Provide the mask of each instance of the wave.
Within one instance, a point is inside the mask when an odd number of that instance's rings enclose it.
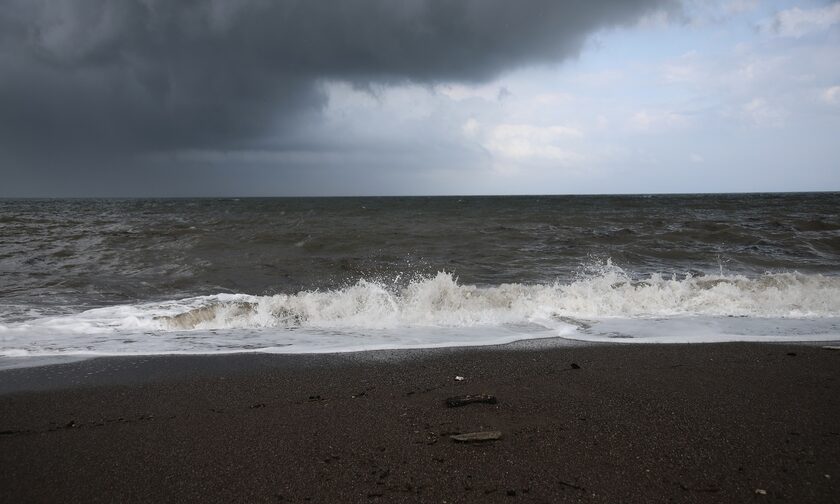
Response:
[[[630,317],[719,316],[796,318],[840,316],[840,278],[792,273],[768,274],[755,278],[739,276],[714,276],[671,278],[654,275],[642,280],[633,280],[616,266],[599,275],[567,284],[543,285],[506,284],[494,287],[480,287],[459,284],[452,275],[444,273],[414,282],[399,290],[382,283],[363,280],[348,288],[331,291],[308,291],[290,295],[260,296],[238,295],[218,295],[188,299],[165,307],[178,313],[154,315],[150,325],[171,330],[277,327],[319,327],[392,328],[409,326],[469,327],[572,317]]]
[[[0,356],[73,353],[210,353],[263,350],[292,353],[501,343],[523,339],[558,336],[584,341],[653,342],[704,341],[748,341],[771,337],[775,340],[801,341],[838,339],[840,332],[840,277],[794,273],[769,273],[755,277],[735,275],[675,276],[651,275],[637,279],[608,262],[595,273],[566,284],[507,284],[485,287],[460,284],[452,274],[443,273],[402,284],[363,280],[342,289],[261,296],[242,294],[220,294],[160,302],[106,307],[61,316],[43,317],[0,325]]]
[[[162,302],[99,308],[72,315],[37,319],[17,324],[0,325],[0,330],[34,327],[97,332],[122,329],[173,330],[299,327],[378,329],[419,326],[426,327],[469,327],[572,317],[579,318],[710,316],[804,318],[840,316],[840,277],[791,273],[770,273],[752,278],[739,275],[673,276],[652,275],[642,279],[634,279],[619,267],[607,263],[598,273],[567,284],[534,285],[514,284],[486,287],[460,284],[453,275],[442,272],[432,277],[415,280],[402,287],[376,281],[361,280],[346,288],[326,291],[312,290],[289,295],[258,296],[243,294],[219,294]]]

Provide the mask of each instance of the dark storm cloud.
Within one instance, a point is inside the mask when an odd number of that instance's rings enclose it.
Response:
[[[401,82],[481,81],[523,65],[561,60],[577,52],[588,34],[600,28],[635,21],[643,14],[667,4],[669,0],[606,0],[582,2],[567,0],[278,0],[42,0],[6,0],[0,8],[0,152],[22,167],[30,159],[70,161],[93,156],[124,155],[211,146],[228,149],[245,148],[269,132],[276,135],[302,112],[317,110],[324,100],[317,84],[321,79],[347,80],[363,86],[373,82]]]
[[[664,2],[660,0],[608,0],[585,2],[550,0],[507,1],[503,0],[362,0],[326,1],[210,0],[40,1],[25,0],[5,2],[0,15],[0,75],[0,111],[5,139],[35,146],[53,142],[79,148],[108,146],[150,148],[240,141],[260,132],[269,122],[319,103],[320,97],[312,82],[320,78],[346,79],[364,83],[373,80],[478,81],[524,64],[559,60],[576,52],[587,34],[598,28],[631,21]]]

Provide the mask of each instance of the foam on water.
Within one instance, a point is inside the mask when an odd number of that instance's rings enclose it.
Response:
[[[534,285],[510,284],[488,287],[460,284],[451,274],[441,273],[399,287],[382,282],[362,280],[341,290],[305,291],[291,295],[257,296],[242,294],[221,294],[161,302],[104,307],[66,315],[30,318],[24,321],[0,323],[0,356],[164,354],[168,353],[214,353],[256,351],[299,353],[496,344],[531,338],[558,337],[575,340],[632,343],[665,342],[762,341],[823,341],[840,339],[840,278],[816,274],[774,273],[751,278],[735,275],[664,277],[658,274],[636,279],[609,262],[596,273],[567,284]]]

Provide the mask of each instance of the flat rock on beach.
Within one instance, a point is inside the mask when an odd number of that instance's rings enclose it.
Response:
[[[498,431],[483,431],[479,432],[475,432],[453,435],[450,436],[454,441],[464,443],[473,443],[478,442],[493,441],[501,439],[502,433]]]
[[[463,395],[451,397],[446,399],[447,406],[452,407],[458,407],[470,404],[482,403],[485,404],[497,404],[497,397],[487,394],[471,394],[469,395]]]

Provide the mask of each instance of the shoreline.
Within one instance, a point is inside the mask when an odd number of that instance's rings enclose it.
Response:
[[[291,366],[298,369],[325,364],[332,365],[407,361],[439,357],[454,353],[489,352],[535,352],[577,348],[642,347],[674,347],[695,348],[701,346],[728,346],[732,345],[806,347],[821,348],[838,346],[838,340],[810,341],[738,341],[682,343],[647,343],[595,342],[551,337],[518,340],[500,344],[380,349],[311,353],[283,353],[252,351],[238,351],[223,353],[130,354],[126,355],[63,355],[1,358],[8,367],[0,367],[0,396],[11,393],[47,391],[95,386],[122,385],[135,385],[157,380],[175,380],[222,372],[244,372]],[[26,363],[30,359],[35,362]]]
[[[56,365],[0,371],[0,486],[0,501],[74,501],[299,502],[509,502],[511,498],[535,502],[713,502],[786,499],[795,502],[835,502],[840,478],[840,354],[813,344],[710,343],[683,345],[607,345],[455,348],[309,355],[231,354],[221,356],[109,357]],[[462,394],[492,394],[499,402],[448,408],[445,399]],[[500,431],[501,439],[472,445],[456,443],[449,436],[477,431]]]
[[[252,351],[198,354],[95,355],[84,355],[17,357],[5,359],[43,359],[40,363],[18,365],[0,369],[0,396],[11,393],[44,391],[96,386],[121,385],[136,385],[152,381],[180,379],[224,372],[236,373],[287,367],[302,369],[322,365],[333,366],[385,362],[397,362],[439,357],[455,353],[486,352],[529,352],[567,348],[597,347],[612,346],[608,343],[578,341],[555,337],[518,340],[501,344],[405,348],[313,353],[280,353]],[[802,342],[806,346],[812,342]]]

